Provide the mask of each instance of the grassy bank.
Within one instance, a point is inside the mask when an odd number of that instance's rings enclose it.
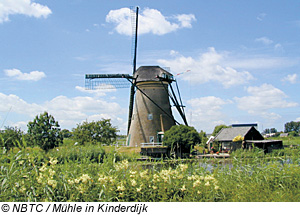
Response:
[[[1,152],[0,163],[0,201],[147,201],[260,201],[300,201],[300,184],[299,149],[285,149],[289,160],[284,155],[266,159],[258,152],[253,152],[252,159],[245,159],[242,154],[233,156],[230,165],[226,165],[215,163],[213,169],[207,169],[205,164],[212,160],[183,161],[173,162],[171,166],[161,162],[146,165],[142,162],[135,162],[136,149],[117,147],[104,147],[92,145],[87,146],[59,147],[46,153],[36,148],[29,148],[21,150],[16,149],[8,152]]]

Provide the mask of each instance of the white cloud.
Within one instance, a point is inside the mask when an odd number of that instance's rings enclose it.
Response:
[[[261,21],[265,18],[267,14],[265,13],[261,13],[257,16],[257,20]]]
[[[247,90],[249,96],[245,96],[240,98],[236,97],[234,98],[237,103],[239,109],[244,110],[253,115],[257,115],[270,120],[275,120],[281,117],[280,115],[271,111],[276,108],[286,108],[295,107],[299,105],[294,102],[289,102],[284,99],[288,97],[284,92],[277,88],[269,84],[264,84],[257,87],[248,87]]]
[[[39,17],[47,18],[52,12],[48,7],[31,1],[32,0],[1,0],[0,5],[0,23],[4,22],[9,21],[9,17],[10,15],[19,14],[30,16],[32,16],[36,18],[41,18]]]
[[[161,12],[155,9],[145,8],[139,15],[139,19],[138,34],[144,34],[151,33],[157,35],[163,35],[177,30],[181,28],[190,28],[192,27],[191,23],[196,20],[195,16],[192,14],[182,14],[173,16],[177,22],[172,22],[168,21],[168,18],[161,14]],[[120,34],[127,35],[132,35],[131,17],[131,13],[129,8],[123,8],[116,10],[111,10],[106,17],[106,22],[116,24],[115,30]]]
[[[105,93],[111,92],[115,92],[116,90],[116,88],[111,85],[105,85],[108,87],[105,89],[101,89],[101,87],[100,85],[99,89],[87,89],[85,88],[80,86],[76,86],[75,89],[80,91],[80,92],[92,94],[97,97],[105,96],[107,94]]]
[[[273,43],[274,42],[270,39],[266,37],[263,37],[255,39],[256,42],[260,42],[264,44],[265,45],[269,45]]]
[[[282,79],[282,81],[286,81],[292,83],[290,84],[295,84],[297,82],[297,78],[298,78],[297,74],[290,74],[288,75]]]
[[[16,69],[11,69],[7,70],[4,70],[4,73],[9,77],[14,77],[18,80],[24,80],[37,81],[47,76],[45,74],[44,72],[37,71],[33,71],[29,73],[22,73],[20,70]]]
[[[76,127],[76,124],[80,123],[85,120],[91,121],[96,119],[99,120],[104,117],[106,118],[110,118],[116,123],[123,120],[117,115],[126,113],[126,110],[121,108],[120,105],[115,102],[108,102],[101,99],[90,97],[77,97],[69,98],[65,96],[58,96],[51,100],[45,102],[41,104],[29,103],[23,100],[15,95],[6,95],[0,92],[0,112],[6,113],[11,106],[11,115],[16,114],[22,115],[29,120],[26,123],[23,121],[11,123],[14,125],[23,125],[23,126],[33,119],[37,115],[45,111],[47,111],[55,117],[55,118],[63,128],[72,128]],[[125,131],[126,127],[122,128],[118,128]],[[26,129],[26,126],[21,128]]]
[[[245,71],[238,71],[233,68],[229,66],[224,66],[224,59],[226,56],[226,54],[221,54],[216,52],[214,48],[209,48],[208,52],[201,54],[198,58],[179,56],[175,57],[175,59],[171,60],[158,60],[159,65],[167,66],[171,66],[172,71],[174,74],[189,70],[190,72],[181,77],[185,80],[189,80],[192,83],[205,83],[211,81],[219,82],[226,88],[236,85],[243,84],[254,78],[249,72]]]
[[[209,97],[204,97],[192,99],[188,101],[187,100],[187,104],[191,106],[191,109],[188,110],[189,114],[192,118],[190,119],[190,123],[200,129],[205,130],[210,130],[212,131],[215,126],[223,123],[225,122],[221,119],[225,117],[221,110],[224,105],[232,103],[232,101],[228,100],[224,100],[220,98],[213,96],[207,96]]]

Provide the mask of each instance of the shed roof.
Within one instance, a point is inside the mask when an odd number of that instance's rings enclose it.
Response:
[[[231,127],[229,128],[222,128],[218,134],[216,135],[215,140],[222,141],[232,141],[236,136],[241,135],[243,137],[254,127]]]

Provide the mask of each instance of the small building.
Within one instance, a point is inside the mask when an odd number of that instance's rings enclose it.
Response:
[[[280,137],[288,137],[289,133],[282,133],[281,132]]]
[[[256,130],[254,126],[234,126],[236,127],[225,128],[221,129],[219,133],[215,136],[214,141],[215,142],[219,144],[219,150],[224,151],[233,151],[240,148],[244,148],[246,147],[245,143],[246,141],[255,140],[264,140],[263,136],[262,136],[258,130]],[[238,136],[241,136],[243,139],[243,141],[238,141],[234,142],[233,139]]]
[[[271,150],[277,149],[281,149],[283,148],[283,144],[281,140],[247,140],[246,142],[245,140],[246,148],[250,149],[248,148],[256,147],[264,150],[265,153],[269,153],[273,151]]]

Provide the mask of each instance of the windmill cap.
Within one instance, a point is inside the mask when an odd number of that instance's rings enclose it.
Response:
[[[159,81],[163,79],[164,80],[171,82],[174,80],[172,74],[164,69],[158,66],[142,66],[138,68],[134,75],[134,78],[136,78],[136,82],[151,81]]]

